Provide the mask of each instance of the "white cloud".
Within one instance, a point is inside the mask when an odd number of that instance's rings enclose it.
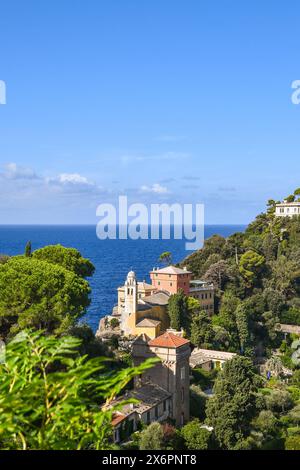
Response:
[[[7,179],[18,180],[24,179],[25,180],[30,180],[39,179],[35,172],[32,168],[20,166],[15,163],[11,162],[13,163],[9,163],[4,166],[4,172],[1,176]]]
[[[61,173],[52,177],[48,177],[41,175],[37,175],[32,168],[20,166],[15,163],[10,163],[5,165],[3,171],[0,171],[0,192],[6,194],[6,196],[11,195],[14,199],[28,197],[37,197],[48,194],[50,197],[61,194],[72,195],[81,194],[85,193],[91,196],[95,196],[102,195],[107,192],[104,188],[79,173]]]
[[[141,191],[150,193],[161,194],[166,194],[168,193],[168,189],[158,183],[155,183],[150,187],[146,185],[141,186]]]
[[[53,188],[61,192],[70,193],[80,193],[99,194],[103,194],[106,190],[94,182],[90,180],[86,177],[77,173],[62,173],[54,177],[48,178],[45,180],[48,186]]]
[[[92,186],[95,184],[94,183],[90,181],[85,177],[77,173],[63,173],[56,176],[58,177],[48,179],[48,182],[52,182],[62,184],[85,185]]]

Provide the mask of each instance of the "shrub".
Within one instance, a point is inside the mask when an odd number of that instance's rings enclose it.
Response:
[[[163,448],[163,441],[164,435],[162,427],[158,422],[155,422],[151,424],[145,429],[140,433],[140,440],[139,444],[140,450],[162,450]]]
[[[78,355],[79,339],[71,337],[56,338],[52,336],[44,336],[40,333],[22,332],[6,346],[6,362],[0,365],[0,448],[11,450],[36,450],[71,450],[91,448],[96,449],[112,449],[112,433],[111,420],[114,409],[111,405],[114,398],[134,376],[143,372],[153,361],[141,367],[126,369],[116,373],[106,371],[106,361],[100,358],[88,359]]]
[[[297,436],[290,436],[286,438],[285,443],[285,450],[300,450],[300,435],[295,435]]]

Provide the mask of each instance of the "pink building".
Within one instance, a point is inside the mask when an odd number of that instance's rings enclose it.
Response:
[[[185,295],[189,295],[190,291],[190,284],[192,273],[185,268],[183,269],[172,266],[168,266],[168,267],[160,269],[155,267],[150,273],[150,277],[152,282],[153,287],[159,290],[165,290],[172,294],[176,293],[181,289],[184,291]]]

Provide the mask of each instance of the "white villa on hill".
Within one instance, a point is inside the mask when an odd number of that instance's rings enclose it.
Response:
[[[199,367],[209,371],[215,368],[218,369],[222,369],[225,362],[238,355],[234,353],[222,351],[195,348],[192,353],[190,357],[190,367],[193,369]]]
[[[288,217],[299,216],[300,214],[300,201],[294,202],[287,202],[286,200],[282,203],[280,203],[276,204],[275,216],[279,217]]]

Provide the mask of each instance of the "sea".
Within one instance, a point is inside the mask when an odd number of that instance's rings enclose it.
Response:
[[[73,247],[79,250],[83,256],[90,259],[96,268],[94,275],[88,279],[92,288],[91,303],[83,320],[96,332],[100,318],[110,313],[117,300],[117,288],[124,284],[128,271],[135,270],[138,280],[150,282],[149,273],[155,266],[159,266],[158,259],[161,253],[168,251],[172,253],[173,263],[180,262],[192,252],[185,249],[186,239],[154,240],[133,240],[129,239],[123,240],[98,240],[96,233],[96,227],[91,225],[66,226],[58,225],[47,226],[43,225],[21,226],[1,225],[0,230],[0,253],[12,256],[24,253],[26,242],[31,241],[33,250],[52,244],[60,244],[67,247]],[[244,231],[245,225],[206,225],[205,230],[205,239],[216,233],[225,237],[237,232]]]

